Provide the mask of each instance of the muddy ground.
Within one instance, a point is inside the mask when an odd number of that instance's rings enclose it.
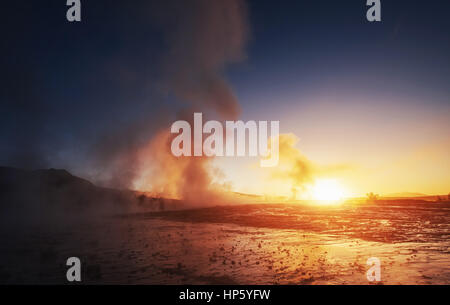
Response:
[[[287,204],[228,206],[181,211],[126,214],[66,222],[35,224],[19,228],[3,228],[0,233],[0,283],[15,284],[43,284],[66,283],[67,257],[78,256],[82,263],[82,283],[93,284],[343,284],[369,284],[365,272],[370,268],[366,263],[369,257],[378,257],[381,262],[381,284],[450,284],[450,207],[446,205],[413,205],[365,206],[316,207]]]

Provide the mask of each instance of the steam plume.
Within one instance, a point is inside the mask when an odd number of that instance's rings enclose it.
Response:
[[[198,0],[194,1],[170,1],[168,5],[169,10],[162,13],[161,23],[164,27],[169,47],[163,71],[163,82],[167,90],[173,93],[187,105],[181,117],[192,121],[194,109],[212,113],[222,119],[235,119],[239,114],[239,105],[233,92],[222,74],[226,64],[242,59],[247,35],[246,12],[244,3],[240,0],[218,1]],[[211,158],[203,157],[175,158],[170,152],[170,141],[172,137],[166,129],[159,132],[141,152],[140,175],[134,182],[144,188],[151,186],[151,190],[165,196],[180,198],[196,204],[216,203],[219,198],[223,198],[222,190],[225,186],[215,184],[214,179],[218,172],[212,167]]]
[[[168,89],[182,100],[191,103],[193,107],[203,110],[214,110],[219,116],[230,119],[238,116],[240,108],[231,88],[223,76],[223,70],[227,64],[243,59],[244,55],[244,48],[247,38],[246,8],[243,0],[212,1],[204,0],[194,1],[169,1],[167,6],[170,10],[162,13],[161,23],[164,26],[169,47],[165,61],[164,74],[164,82]]]
[[[299,140],[298,137],[293,134],[281,134],[279,137],[279,162],[278,166],[269,169],[271,172],[271,178],[287,182],[291,184],[292,197],[295,199],[298,191],[305,191],[308,185],[312,185],[318,177],[332,175],[349,169],[352,166],[345,164],[338,164],[320,165],[313,162],[306,157],[296,146]]]
[[[295,147],[299,139],[293,134],[281,134],[279,137],[279,165],[271,169],[273,178],[288,181],[291,183],[293,188],[298,187],[303,188],[305,184],[312,183],[317,170],[316,166],[302,154],[300,150]]]

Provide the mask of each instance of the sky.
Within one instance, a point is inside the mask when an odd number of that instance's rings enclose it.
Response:
[[[369,23],[366,18],[367,7],[364,0],[338,1],[216,1],[213,5],[203,1],[86,1],[82,2],[82,22],[67,23],[65,1],[9,1],[3,4],[1,60],[0,125],[0,165],[28,168],[65,168],[73,173],[102,184],[127,187],[137,171],[133,153],[148,142],[160,128],[168,128],[184,109],[191,106],[244,120],[279,120],[281,132],[295,134],[299,140],[296,146],[306,158],[319,167],[339,167],[337,171],[320,171],[316,179],[337,179],[349,196],[359,196],[371,191],[379,193],[418,192],[428,194],[447,194],[450,190],[450,35],[449,2],[445,1],[382,1],[382,22]],[[270,174],[254,166],[258,160],[249,158],[215,159],[234,191],[288,195],[293,187],[289,181],[270,179]],[[211,82],[217,90],[210,94],[192,87],[201,86]],[[202,99],[213,101],[206,106]]]

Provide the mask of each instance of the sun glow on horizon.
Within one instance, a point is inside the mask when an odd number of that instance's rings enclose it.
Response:
[[[314,199],[323,202],[336,202],[340,200],[344,197],[344,190],[336,180],[332,179],[318,179],[315,183],[313,187],[312,192]]]

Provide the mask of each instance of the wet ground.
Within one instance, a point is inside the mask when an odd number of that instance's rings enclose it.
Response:
[[[340,207],[316,207],[282,204],[272,205],[249,205],[166,212],[118,215],[111,217],[98,218],[94,221],[72,222],[36,228],[29,227],[18,230],[1,230],[0,283],[28,284],[67,283],[65,263],[68,257],[76,256],[82,260],[82,283],[156,284],[369,284],[365,272],[371,267],[366,264],[368,257],[378,257],[381,262],[381,284],[450,284],[450,206],[446,204],[344,206]]]

